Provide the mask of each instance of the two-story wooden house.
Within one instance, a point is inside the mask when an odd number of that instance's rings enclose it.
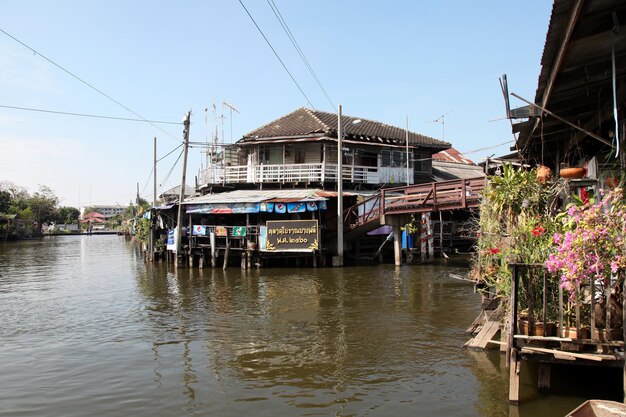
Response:
[[[201,196],[184,201],[185,223],[193,233],[190,239],[190,253],[211,254],[211,264],[217,256],[227,258],[238,252],[247,257],[258,256],[261,262],[272,257],[282,260],[286,256],[314,259],[321,255],[322,262],[337,249],[339,199],[347,207],[364,200],[380,189],[432,181],[432,155],[450,147],[448,143],[383,123],[349,116],[342,116],[342,193],[337,194],[338,158],[337,114],[301,108],[250,132],[238,141],[211,155],[211,164],[199,173],[196,187]],[[387,235],[378,235],[374,244],[378,248]],[[345,243],[348,248],[355,247],[360,236]]]
[[[248,133],[236,143],[225,148],[220,162],[200,172],[198,179],[198,187],[203,193],[220,186],[261,188],[276,187],[286,184],[290,186],[314,185],[324,189],[334,188],[337,181],[338,169],[337,128],[338,114],[301,108]],[[432,154],[451,147],[448,143],[413,132],[408,131],[408,148],[406,130],[379,122],[348,116],[342,116],[342,157],[342,177],[347,189],[377,189],[381,186],[411,184],[432,181]]]

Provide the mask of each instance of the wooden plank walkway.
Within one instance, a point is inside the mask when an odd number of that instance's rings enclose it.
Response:
[[[378,193],[344,211],[344,222],[351,236],[357,236],[368,232],[382,225],[384,216],[441,211],[478,207],[480,203],[483,190],[486,184],[486,177],[454,180],[383,189]]]

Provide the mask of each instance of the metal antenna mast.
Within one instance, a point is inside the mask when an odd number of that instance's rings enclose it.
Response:
[[[445,141],[445,117],[453,111],[453,109],[433,120],[429,121],[431,123],[440,123],[442,126],[442,140]]]
[[[232,138],[233,128],[233,112],[234,110],[237,114],[238,113],[240,112],[234,107],[235,106],[230,104],[225,101],[223,101],[223,105],[229,108],[230,110],[230,141],[232,144],[233,136]]]

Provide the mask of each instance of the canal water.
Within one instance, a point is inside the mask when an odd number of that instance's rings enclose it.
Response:
[[[147,265],[133,244],[118,236],[71,236],[0,244],[0,416],[396,416],[453,416],[564,415],[583,399],[557,396],[533,398],[520,408],[508,406],[508,371],[499,352],[472,352],[461,347],[468,337],[463,332],[479,313],[480,298],[468,283],[449,277],[466,273],[466,264],[449,263],[394,267],[389,265],[310,269],[265,269],[243,272],[238,269],[175,269],[165,264]]]

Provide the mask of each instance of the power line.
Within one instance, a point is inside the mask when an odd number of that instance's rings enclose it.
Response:
[[[0,108],[5,108],[19,110],[48,113],[63,115],[75,116],[95,118],[117,120],[127,121],[144,122],[156,123],[165,124],[173,124],[180,125],[183,123],[177,122],[160,121],[152,120],[138,119],[108,116],[88,114],[71,112],[57,111],[52,110],[22,107],[5,105],[0,105]]]
[[[242,7],[246,12],[254,24],[265,40],[266,42],[282,65],[285,70],[289,75],[299,90],[306,100],[309,105],[315,110],[315,108],[310,101],[300,86],[286,66],[283,61],[278,54],[263,32],[241,0],[238,0]]]
[[[165,155],[159,159],[157,159],[157,162],[159,162],[164,159],[178,149],[184,145],[182,143],[175,148],[173,149]]]
[[[23,42],[1,28],[0,27],[0,32],[4,33],[4,34],[28,49],[36,55],[38,55],[50,63],[63,71],[100,94],[141,119],[178,141],[181,141],[170,133],[166,131],[157,125],[151,122],[123,104],[105,93],[94,86],[60,65]]]
[[[328,101],[335,110],[337,109],[315,72],[305,56],[303,52],[290,29],[288,25],[277,6],[274,2],[274,0],[267,0],[268,4],[274,13],[280,24],[295,48],[311,74],[326,97]]]
[[[180,153],[178,157],[172,166],[172,167],[159,186],[160,189],[165,183],[166,183],[177,164],[181,157],[184,151],[184,148]]]
[[[463,155],[466,155],[482,151],[487,150],[493,149],[497,148],[506,144],[509,144],[515,142],[510,140],[510,141],[503,142],[495,145],[490,146],[472,150],[467,152],[459,152]]]

